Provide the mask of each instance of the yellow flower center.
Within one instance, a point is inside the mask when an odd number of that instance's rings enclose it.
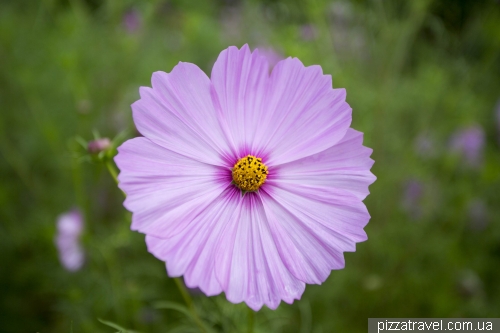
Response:
[[[249,155],[238,160],[233,169],[232,174],[233,183],[244,192],[249,191],[257,191],[267,178],[268,172],[267,166],[263,163],[262,164],[262,159],[251,155]]]

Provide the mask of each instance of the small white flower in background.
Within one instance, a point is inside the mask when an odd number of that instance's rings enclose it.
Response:
[[[59,253],[59,258],[62,265],[69,271],[77,271],[83,266],[84,260],[84,253],[80,243],[80,237],[83,230],[83,218],[81,213],[78,209],[74,209],[66,213],[60,215],[57,219],[57,233],[55,243]]]

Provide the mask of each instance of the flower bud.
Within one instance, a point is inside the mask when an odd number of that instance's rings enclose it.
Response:
[[[89,142],[88,145],[88,152],[92,154],[97,154],[101,152],[102,151],[107,150],[111,145],[111,141],[107,138],[102,138],[100,139],[94,140]]]

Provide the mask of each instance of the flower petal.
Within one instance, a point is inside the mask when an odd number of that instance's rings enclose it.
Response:
[[[121,171],[119,175],[119,187],[128,195],[123,205],[133,213],[131,229],[162,238],[172,237],[183,229],[214,200],[218,197],[231,182],[230,172],[223,168],[200,162],[176,153],[152,142],[148,138],[139,137],[126,142],[118,149],[119,153],[114,159]]]
[[[237,154],[241,157],[251,153],[254,148],[256,130],[261,124],[261,120],[266,110],[263,101],[269,78],[267,61],[265,57],[260,55],[257,49],[252,53],[246,44],[239,50],[233,46],[221,52],[212,70],[211,79],[215,93],[214,97],[220,113],[220,117],[226,121],[228,133],[237,150]]]
[[[84,264],[85,258],[84,252],[77,238],[74,239],[59,235],[56,241],[59,253],[59,258],[63,266],[69,271],[76,271],[80,269]]]
[[[180,62],[169,74],[162,72],[155,72],[152,77],[152,84],[153,88],[141,87],[140,91],[141,99],[132,104],[133,116],[136,127],[143,135],[155,143],[175,152],[199,161],[215,165],[225,166],[235,164],[231,151],[221,127],[213,104],[210,90],[211,84],[209,78],[194,64]]]
[[[344,267],[343,251],[355,251],[355,243],[366,240],[366,234],[363,229],[370,217],[364,204],[355,196],[346,191],[284,183],[268,184],[268,185],[261,193],[265,210],[279,253],[285,264],[295,277],[307,283],[321,284],[328,276],[332,269],[340,269]]]
[[[346,94],[345,89],[332,89],[331,76],[322,74],[321,66],[315,66],[305,67],[297,58],[288,58],[278,63],[274,68],[271,75],[264,104],[266,111],[261,119],[258,127],[254,129],[256,133],[256,144],[259,148],[256,156],[266,157],[265,162],[268,166],[279,165],[321,152],[339,142],[344,136],[351,123],[351,108],[345,101]]]
[[[218,294],[223,291],[214,274],[214,259],[220,236],[225,226],[232,221],[232,217],[237,206],[239,193],[232,187],[229,187],[200,214],[180,233],[173,237],[166,239],[157,238],[147,235],[146,240],[149,251],[161,260],[166,261],[168,274],[171,276],[179,276],[184,275],[186,284],[189,288],[199,287],[203,292],[209,296]]]
[[[215,259],[215,268],[216,276],[226,294],[228,300],[235,303],[246,302],[249,307],[258,311],[264,304],[273,309],[277,308],[281,300],[291,304],[294,299],[299,299],[305,288],[305,284],[294,277],[283,264],[276,247],[263,208],[261,200],[256,193],[246,193],[244,197],[239,197],[234,217],[227,225],[219,241]]]
[[[342,189],[348,191],[362,200],[369,194],[368,186],[374,182],[377,178],[369,171],[374,162],[370,157],[372,149],[362,146],[363,137],[363,133],[357,131],[350,128],[343,139],[338,143],[332,147],[321,152],[295,161],[273,167],[272,171],[267,180],[267,184],[284,183],[292,185],[308,185],[323,188],[329,188]]]

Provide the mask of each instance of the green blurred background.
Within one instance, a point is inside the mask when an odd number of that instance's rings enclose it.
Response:
[[[346,269],[334,272],[322,286],[308,285],[302,299],[291,305],[282,303],[276,312],[265,308],[256,314],[255,332],[366,332],[367,317],[500,317],[500,104],[500,1],[458,0],[362,0],[352,1],[310,0],[126,1],[80,0],[8,1],[0,1],[0,332],[114,332],[118,331],[99,322],[99,318],[139,332],[197,332],[190,319],[178,311],[158,309],[156,301],[168,300],[184,304],[174,282],[166,276],[164,264],[147,252],[143,235],[129,230],[130,216],[122,206],[123,197],[99,157],[89,157],[80,141],[93,139],[96,133],[111,139],[124,132],[127,139],[137,135],[131,117],[130,104],[138,99],[138,86],[149,86],[152,71],[169,71],[180,61],[195,63],[208,74],[219,52],[230,45],[264,48],[275,57],[297,56],[305,65],[320,64],[325,74],[332,74],[334,87],[345,87],[353,110],[353,128],[365,132],[365,145],[373,149],[375,182],[365,202],[373,218],[366,228],[369,240],[357,245],[357,253],[346,253]],[[60,264],[54,243],[57,216],[77,206],[86,216],[82,241],[86,264],[76,272],[69,272]],[[209,298],[192,291],[196,306],[204,320],[220,332],[246,332],[247,309],[243,304],[231,305],[223,295]]]

